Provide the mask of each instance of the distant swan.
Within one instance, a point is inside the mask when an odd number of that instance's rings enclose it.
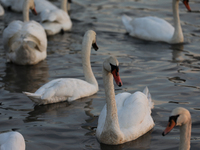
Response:
[[[78,79],[70,78],[62,78],[53,80],[47,83],[38,89],[35,93],[23,92],[25,94],[34,102],[39,105],[44,104],[55,103],[59,102],[66,101],[66,100],[70,102],[77,99],[95,94],[98,90],[98,84],[95,78],[91,68],[90,59],[91,45],[96,51],[98,48],[96,44],[96,34],[94,31],[90,30],[85,33],[85,34],[83,38],[82,47],[82,60],[83,70],[85,77],[86,81]]]
[[[18,132],[8,132],[4,133],[1,133],[0,136],[0,150],[25,150],[25,142],[23,136]]]
[[[169,120],[168,124],[166,128],[162,134],[164,136],[170,132],[175,126],[180,126],[180,137],[179,150],[189,150],[190,148],[191,129],[191,124],[192,124],[190,112],[186,109],[181,107],[176,107],[172,112],[170,118],[169,116]]]
[[[5,12],[4,11],[3,7],[2,7],[0,3],[0,16],[3,16]]]
[[[46,58],[47,41],[46,34],[42,26],[38,23],[34,21],[29,21],[29,9],[32,9],[33,12],[36,13],[34,2],[34,0],[25,0],[24,3],[24,7],[23,14],[24,22],[20,21],[15,21],[11,22],[8,26],[3,32],[3,42],[4,48],[6,51],[7,62],[12,62],[21,65],[33,65],[38,63]]]
[[[103,108],[100,115],[98,120],[98,124],[96,132],[96,136],[99,142],[104,144],[115,145],[122,144],[134,140],[138,138],[146,133],[154,127],[154,122],[151,116],[151,108],[153,108],[153,103],[149,92],[147,86],[144,90],[143,93],[138,91],[132,94],[126,92],[115,95],[113,81],[113,76],[118,86],[121,86],[122,84],[119,74],[119,67],[118,69],[119,63],[115,57],[110,57],[104,61],[103,66],[103,79],[105,91],[106,99],[106,104]]]
[[[41,23],[45,30],[48,36],[49,35],[54,35],[60,32],[61,31],[66,31],[71,30],[72,26],[72,22],[68,14],[68,10],[67,7],[69,6],[68,1],[69,0],[61,0],[61,9],[55,9],[51,10],[47,8],[42,11],[40,15],[41,17]]]
[[[126,30],[130,35],[131,36],[142,39],[146,40],[155,41],[161,41],[169,43],[180,43],[184,42],[184,38],[180,22],[179,13],[179,0],[172,0],[172,6],[173,12],[174,24],[175,28],[170,24],[166,21],[160,18],[149,16],[150,17],[135,18],[133,19],[125,15],[122,16],[122,21],[126,29]],[[189,0],[183,0],[183,2],[188,10],[191,11],[190,7],[188,3]]]

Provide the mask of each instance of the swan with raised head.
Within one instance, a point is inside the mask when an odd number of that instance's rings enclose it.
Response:
[[[71,30],[72,26],[72,22],[69,15],[68,14],[68,8],[67,10],[68,4],[69,6],[68,0],[61,0],[61,9],[53,9],[55,10],[46,9],[43,11],[42,11],[40,15],[41,19],[41,23],[45,30],[48,36],[49,35],[54,35],[62,31],[67,31]]]
[[[35,13],[37,13],[35,9],[34,0],[26,0],[24,1],[24,5],[23,16],[24,22],[17,20],[19,21],[14,21],[9,24],[7,28],[3,31],[3,42],[4,48],[6,51],[7,62],[12,62],[21,65],[33,65],[45,59],[47,55],[47,41],[46,34],[43,28],[40,24],[35,21],[29,21],[29,9],[30,9]]]
[[[25,150],[25,141],[23,137],[19,132],[13,131],[14,132],[10,132],[2,133],[0,135],[0,150]]]
[[[130,35],[131,36],[142,39],[152,41],[160,41],[169,43],[173,44],[174,43],[180,43],[184,42],[184,38],[181,26],[179,15],[179,0],[172,0],[172,4],[174,23],[174,27],[166,21],[160,18],[156,17],[148,16],[149,17],[135,18],[133,19],[125,15],[122,16],[122,21],[124,25],[126,30]],[[191,10],[189,4],[189,0],[183,0],[183,2],[186,7],[190,12]]]
[[[170,117],[169,118],[168,124],[166,128],[162,134],[164,136],[170,132],[175,126],[180,126],[180,137],[179,150],[189,150],[190,148],[191,129],[191,126],[192,124],[190,112],[186,109],[181,107],[176,107],[172,112]]]
[[[90,59],[91,45],[96,51],[98,48],[96,44],[96,34],[94,31],[90,30],[85,33],[85,34],[83,38],[82,47],[82,60],[83,70],[85,78],[86,81],[78,79],[70,78],[62,78],[53,80],[47,83],[38,89],[35,93],[23,92],[25,94],[34,102],[39,105],[44,104],[55,103],[59,102],[66,101],[66,100],[70,102],[77,99],[89,96],[95,94],[98,90],[98,84],[94,75],[91,68]]]
[[[115,95],[113,81],[113,76],[118,86],[121,86],[122,84],[119,74],[119,67],[118,69],[119,63],[115,57],[110,57],[104,61],[103,66],[103,81],[105,90],[106,100],[106,104],[103,108],[101,112],[98,120],[98,124],[96,132],[96,136],[99,142],[104,144],[115,145],[122,144],[134,140],[143,135],[149,131],[154,127],[154,122],[151,116],[151,110],[153,107],[153,103],[149,92],[147,86],[144,90],[143,93],[138,91],[132,94],[126,92]]]

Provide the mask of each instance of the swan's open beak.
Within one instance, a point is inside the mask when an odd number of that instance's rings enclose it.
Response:
[[[168,124],[166,128],[162,134],[164,136],[170,132],[175,126],[176,124],[174,120],[171,120],[171,122],[168,122]]]
[[[187,0],[183,0],[183,2],[185,6],[188,10],[190,13],[191,11],[191,9],[189,5],[189,1]]]
[[[33,14],[36,15],[37,15],[37,12],[35,8],[34,8],[32,9],[31,9]]]
[[[92,47],[95,48],[93,49],[97,51],[98,50],[98,46],[97,46],[96,42],[92,44]]]
[[[122,82],[120,78],[119,73],[117,70],[118,69],[114,69],[112,72],[114,78],[117,85],[120,87],[122,86]]]

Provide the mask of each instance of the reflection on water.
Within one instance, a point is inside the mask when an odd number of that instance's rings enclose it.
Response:
[[[145,150],[149,148],[151,143],[151,136],[152,130],[150,131],[144,135],[137,139],[133,141],[125,143],[126,144],[116,145],[118,146],[113,146],[102,144],[100,144],[101,148],[101,150],[119,150],[131,148],[132,149],[136,149]]]
[[[1,82],[5,84],[1,87],[10,92],[17,92],[19,93],[23,91],[35,92],[39,87],[48,81],[48,76],[49,78],[48,71],[48,66],[46,61],[43,61],[33,66],[28,66],[16,65],[11,63],[7,63],[6,66],[4,73],[5,71],[5,76],[3,76]]]

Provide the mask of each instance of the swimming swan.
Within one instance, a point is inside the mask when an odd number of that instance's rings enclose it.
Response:
[[[104,61],[103,66],[103,79],[105,91],[106,99],[106,104],[103,108],[101,112],[98,120],[98,124],[96,132],[96,136],[99,142],[104,144],[115,145],[122,144],[136,139],[146,133],[154,127],[154,122],[151,116],[151,108],[153,108],[153,103],[149,92],[147,86],[144,90],[143,93],[138,91],[132,94],[126,92],[115,95],[113,81],[113,76],[118,86],[121,86],[122,84],[119,74],[119,67],[118,69],[119,63],[115,57],[110,57]]]
[[[47,45],[47,41],[46,34],[43,28],[40,24],[35,21],[29,21],[29,9],[33,9],[31,10],[35,13],[37,13],[35,9],[34,0],[25,0],[24,3],[24,7],[23,14],[24,22],[17,20],[19,21],[14,21],[9,24],[7,28],[3,31],[3,42],[4,48],[6,51],[7,62],[12,62],[21,65],[33,65],[45,59],[47,55],[46,53]]]
[[[71,30],[72,26],[72,22],[68,14],[68,10],[67,8],[69,4],[68,5],[68,0],[61,0],[61,9],[54,9],[52,10],[48,9],[48,8],[41,12],[40,16],[41,18],[41,23],[45,30],[48,36],[49,35],[54,35],[60,32],[61,31],[66,31]]]
[[[180,43],[184,42],[184,38],[180,22],[179,13],[179,0],[172,0],[172,6],[173,12],[174,24],[175,28],[170,24],[166,21],[160,18],[156,17],[148,16],[149,17],[135,18],[133,19],[125,15],[122,16],[122,21],[124,25],[126,30],[130,35],[131,36],[142,39],[152,41],[161,41],[173,44],[174,43]],[[183,2],[186,7],[189,11],[191,10],[189,4],[188,5],[189,0],[183,0]]]
[[[96,44],[96,34],[94,31],[90,30],[85,33],[85,34],[83,38],[82,47],[82,60],[83,70],[85,78],[86,81],[78,79],[70,78],[62,78],[53,80],[47,83],[38,89],[35,93],[23,92],[25,94],[34,102],[39,105],[44,104],[55,103],[59,102],[66,101],[66,100],[70,102],[77,99],[95,94],[98,90],[98,84],[95,78],[91,68],[90,59],[91,45],[96,51],[98,48]]]
[[[162,134],[164,136],[170,132],[175,126],[180,126],[180,137],[179,150],[189,150],[190,148],[191,129],[191,124],[192,124],[190,112],[186,109],[181,107],[176,107],[172,112],[170,118],[169,116],[169,120],[168,124],[166,128]]]

